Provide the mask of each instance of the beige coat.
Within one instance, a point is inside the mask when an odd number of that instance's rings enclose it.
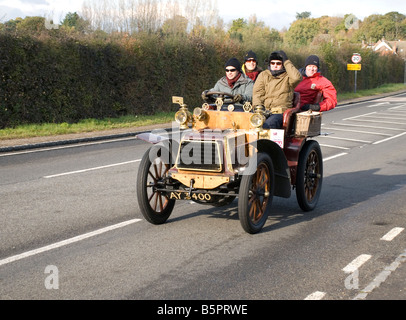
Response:
[[[294,90],[297,85],[301,82],[302,76],[289,59],[284,64],[286,72],[279,76],[274,77],[268,69],[260,73],[254,85],[253,92],[253,106],[263,105],[266,109],[271,111],[271,113],[282,113],[293,106]]]

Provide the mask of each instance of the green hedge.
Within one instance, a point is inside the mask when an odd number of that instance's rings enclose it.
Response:
[[[215,40],[203,39],[185,35],[168,37],[157,34],[140,34],[134,37],[122,35],[101,40],[95,37],[83,37],[79,39],[67,36],[62,37],[50,36],[39,37],[15,35],[7,33],[0,33],[0,129],[26,123],[50,123],[73,122],[87,118],[98,118],[113,117],[129,114],[152,114],[158,111],[168,111],[177,108],[171,102],[171,96],[178,95],[185,97],[186,103],[191,106],[202,104],[200,95],[203,90],[211,88],[219,78],[224,75],[224,62],[232,56],[242,58],[247,49],[257,50],[260,62],[264,60],[274,48],[269,44],[270,52],[264,52],[264,45],[253,48],[244,48],[241,43],[229,39]],[[300,52],[284,49],[298,68],[302,66],[307,55],[314,53],[319,54],[322,59],[323,72],[333,83],[339,91],[351,91],[353,87],[353,73],[345,70],[355,48],[336,47],[329,44],[319,47],[315,53],[304,49]],[[369,51],[361,51],[363,68],[359,75],[359,88],[364,89],[376,87],[384,83],[403,82],[404,62],[393,57],[381,57]]]

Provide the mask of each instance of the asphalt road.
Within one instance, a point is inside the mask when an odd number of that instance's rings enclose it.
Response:
[[[178,202],[169,221],[162,226],[153,226],[144,220],[137,204],[136,193],[137,183],[136,178],[140,160],[149,145],[132,137],[113,140],[4,153],[0,153],[0,300],[120,299],[141,300],[299,300],[312,299],[337,300],[406,299],[406,142],[406,94],[383,99],[342,106],[323,114],[323,135],[316,138],[322,146],[324,162],[324,177],[322,194],[317,209],[306,214],[300,210],[293,191],[291,199],[275,198],[270,216],[262,232],[251,236],[242,230],[237,214],[237,200],[225,208],[214,208],[189,202]]]

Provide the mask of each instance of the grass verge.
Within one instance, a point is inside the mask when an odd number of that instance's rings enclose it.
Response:
[[[57,124],[53,123],[20,125],[14,128],[8,128],[0,130],[0,140],[13,139],[59,135],[67,134],[99,131],[128,128],[134,128],[163,123],[167,123],[173,121],[175,112],[162,112],[155,115],[147,116],[125,116],[117,118],[99,119],[87,119],[80,121],[77,123],[63,123]]]
[[[377,88],[365,90],[357,90],[357,92],[339,93],[337,96],[338,101],[341,102],[348,100],[365,97],[368,96],[372,96],[381,94],[390,93],[403,90],[406,90],[406,85],[402,83],[398,83],[400,84],[385,84]]]

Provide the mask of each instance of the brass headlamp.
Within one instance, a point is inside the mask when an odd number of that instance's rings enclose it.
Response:
[[[180,125],[180,129],[185,130],[183,129],[188,129],[188,125],[192,120],[192,116],[188,109],[186,104],[183,103],[183,98],[181,97],[172,97],[172,102],[180,105],[180,109],[179,110],[175,115],[175,121]]]

